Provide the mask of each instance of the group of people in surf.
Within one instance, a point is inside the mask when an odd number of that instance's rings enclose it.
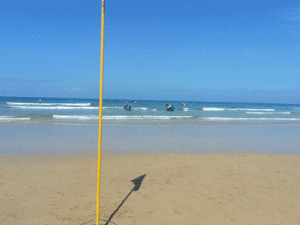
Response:
[[[175,107],[171,105],[170,106],[167,102],[166,107],[166,111],[174,111],[175,109]],[[132,108],[131,106],[126,103],[125,104],[123,107],[123,109],[130,111]]]
[[[129,105],[125,103],[125,106],[124,104],[123,109],[130,110],[133,108]]]
[[[175,107],[171,105],[170,106],[167,102],[166,107],[166,111],[174,111]]]

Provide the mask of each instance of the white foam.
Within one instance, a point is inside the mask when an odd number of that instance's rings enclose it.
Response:
[[[104,109],[123,109],[123,107],[101,107]]]
[[[226,109],[224,108],[217,108],[213,107],[211,108],[202,108],[203,111],[223,111]]]
[[[143,107],[132,107],[132,110],[143,110],[145,111],[149,108]],[[107,107],[103,107],[103,109],[123,109],[123,107],[111,107],[105,106]]]
[[[29,120],[32,118],[26,117],[21,117],[19,118],[7,116],[0,116],[0,122],[5,122],[18,121]]]
[[[269,120],[274,121],[281,121],[279,120],[286,121],[295,121],[300,120],[300,118],[233,118],[217,117],[202,117],[201,119],[209,120],[222,121],[235,121],[235,120],[239,121],[254,120],[259,120],[264,121],[265,119],[265,121]]]
[[[103,116],[103,120],[141,120],[145,119],[154,120],[162,120],[179,119],[185,119],[192,118],[192,116]]]
[[[72,120],[95,120],[100,118],[97,116],[87,116],[71,115],[53,115],[53,119],[57,119]]]
[[[291,114],[291,112],[244,112],[247,114]]]
[[[192,116],[141,116],[147,119],[187,119],[192,118]]]
[[[102,119],[105,120],[121,120],[136,119],[143,119],[142,116],[103,116]]]
[[[57,106],[55,105],[64,106],[89,106],[92,104],[90,103],[29,103],[13,102],[7,102],[7,104],[12,105],[26,105],[24,106],[28,105],[45,106]]]
[[[275,111],[275,109],[262,109],[248,108],[238,108],[238,110],[249,111]]]
[[[37,105],[41,103],[21,103],[11,102],[7,102],[7,104],[12,105]]]
[[[188,108],[183,108],[183,111],[188,111]]]
[[[228,109],[227,110],[235,111],[240,109],[237,108],[230,108]]]
[[[90,103],[58,103],[55,105],[59,105],[74,106],[89,106],[92,104]],[[42,104],[44,104],[43,102]]]
[[[131,109],[138,110],[144,110],[145,111],[149,108],[143,107],[135,107]]]
[[[69,106],[51,106],[47,107],[46,105],[46,107],[42,106],[12,106],[12,108],[25,109],[48,109],[53,110],[51,109],[62,110],[60,109],[67,110],[76,110],[87,109],[89,110],[98,109],[98,107],[79,107],[73,106],[75,107]]]
[[[159,120],[178,119],[187,119],[192,117],[190,116],[130,116],[120,115],[118,116],[103,116],[102,119],[105,120],[142,120],[146,119],[153,120]],[[100,118],[97,116],[89,116],[71,115],[53,115],[54,120],[55,119],[74,120],[94,120]]]

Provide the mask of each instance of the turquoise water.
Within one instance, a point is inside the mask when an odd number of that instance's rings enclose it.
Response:
[[[248,123],[246,124],[261,123],[276,124],[281,123],[300,124],[300,105],[296,104],[273,104],[251,103],[220,103],[180,101],[161,101],[139,100],[103,100],[103,119],[104,123],[115,123],[119,124],[130,123],[155,124],[160,123],[176,124],[180,123],[187,124],[233,123]],[[29,123],[51,123],[98,124],[98,107],[99,103],[97,99],[72,99],[42,98],[42,103],[39,103],[39,98],[1,97],[0,98],[0,122],[5,122],[12,123],[16,122]],[[173,112],[166,111],[166,102],[176,108]],[[129,111],[123,109],[125,102],[131,106],[133,110]]]

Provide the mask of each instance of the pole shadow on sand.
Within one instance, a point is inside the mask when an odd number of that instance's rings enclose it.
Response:
[[[138,191],[144,178],[145,178],[146,174],[145,174],[141,176],[130,181],[133,182],[134,186],[132,190],[129,193],[124,199],[114,212],[111,214],[108,220],[101,220],[107,223],[104,224],[106,225],[111,224],[116,225],[118,225],[112,222],[110,222],[113,217],[121,207],[127,199],[131,194],[134,191]],[[93,220],[86,222],[80,225],[84,225],[89,223],[93,221]]]
[[[130,181],[135,185],[131,191],[129,193],[124,199],[115,211],[111,214],[110,218],[106,221],[105,225],[108,225],[115,214],[120,208],[131,194],[134,191],[138,191],[144,178],[147,175],[145,174],[141,176]]]

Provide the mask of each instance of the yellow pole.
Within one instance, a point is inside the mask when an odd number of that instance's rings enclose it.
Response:
[[[99,118],[98,147],[98,162],[97,183],[97,193],[96,214],[96,225],[99,225],[100,207],[100,186],[101,166],[101,154],[102,134],[102,116],[103,96],[103,77],[104,57],[104,31],[105,11],[105,0],[102,0],[102,7],[101,28],[101,45],[100,66],[100,86],[99,107]]]

